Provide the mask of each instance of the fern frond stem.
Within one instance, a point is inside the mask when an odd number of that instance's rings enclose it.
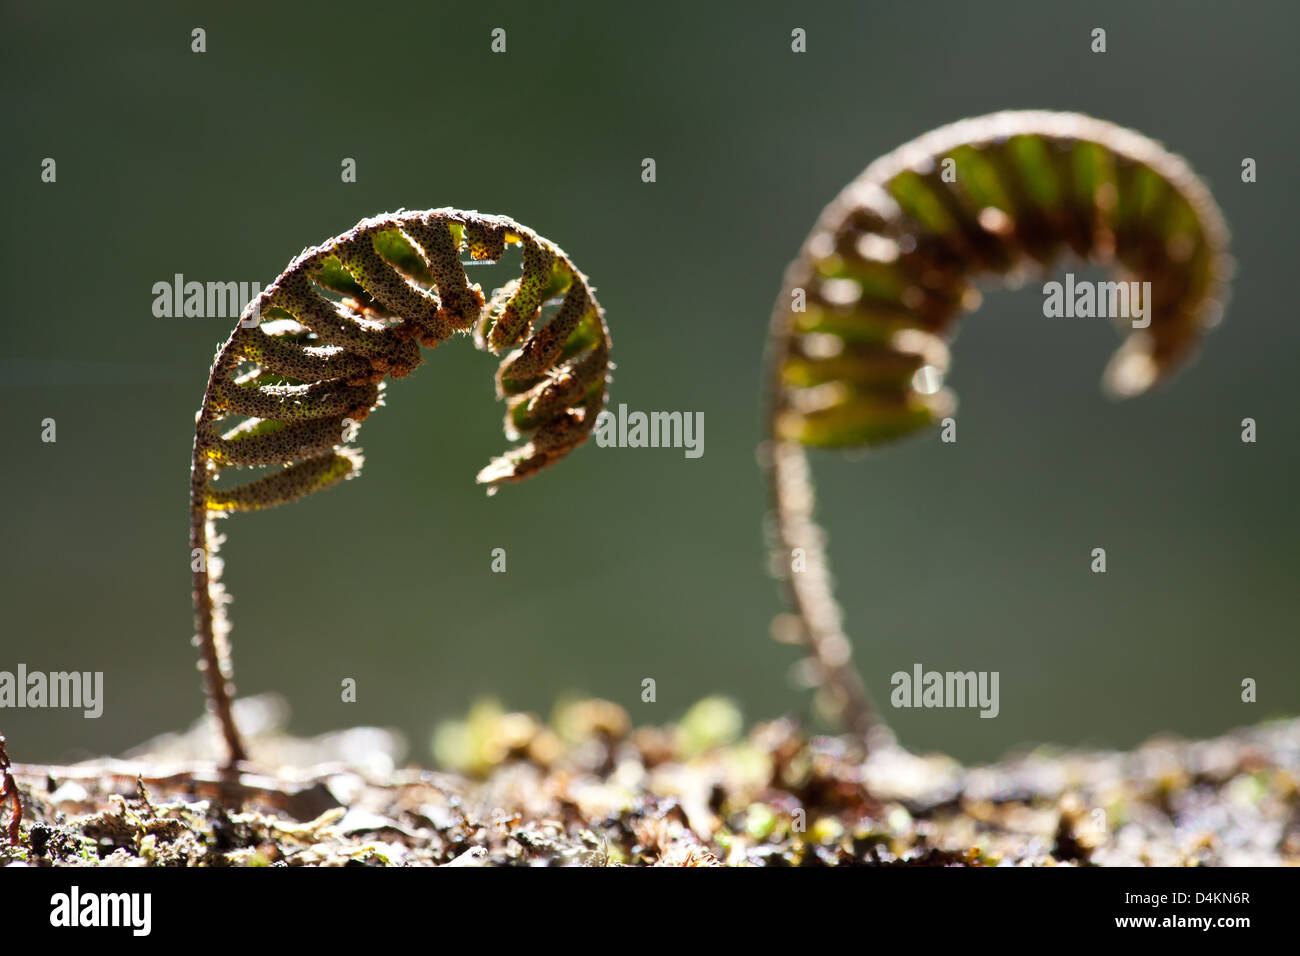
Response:
[[[196,434],[190,489],[190,541],[195,623],[195,641],[200,655],[199,668],[202,674],[209,711],[216,721],[226,748],[226,764],[231,767],[247,758],[247,752],[234,719],[233,702],[235,691],[229,643],[224,632],[224,609],[220,604],[220,593],[214,596],[215,576],[218,572],[217,543],[205,501],[206,490],[210,479],[210,470],[200,442]],[[199,419],[201,423],[211,416],[206,398]],[[194,561],[194,554],[202,556],[202,561]]]
[[[817,690],[830,717],[874,750],[893,744],[893,736],[881,720],[866,688],[852,662],[852,646],[843,628],[841,610],[833,594],[833,582],[825,549],[825,533],[815,520],[815,496],[808,458],[802,446],[778,440],[770,434],[764,457],[779,549],[774,558],[787,569],[783,575],[790,605],[795,611],[800,643],[806,650],[817,681]],[[802,556],[802,569],[797,572],[790,570],[791,555],[798,550]]]

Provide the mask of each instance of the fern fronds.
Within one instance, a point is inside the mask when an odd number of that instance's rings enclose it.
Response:
[[[1026,111],[994,114],[941,127],[875,161],[825,209],[787,274],[771,320],[766,460],[775,515],[778,560],[788,568],[791,552],[801,548],[805,569],[788,575],[790,596],[798,620],[793,639],[806,647],[828,708],[871,743],[889,740],[854,669],[824,554],[824,534],[813,519],[813,493],[805,447],[874,447],[918,431],[950,414],[955,399],[941,384],[948,364],[947,340],[956,317],[980,301],[972,280],[991,275],[1013,278],[1050,266],[1065,252],[1095,263],[1116,265],[1127,278],[1150,282],[1149,326],[1130,330],[1107,370],[1102,384],[1116,398],[1137,395],[1169,376],[1194,350],[1203,332],[1219,321],[1231,270],[1224,219],[1207,188],[1180,159],[1140,134],[1078,114]]]
[[[586,278],[557,246],[508,218],[447,209],[387,214],[365,220],[349,231],[303,252],[245,309],[238,326],[216,355],[196,425],[190,488],[190,527],[197,643],[209,704],[221,727],[231,765],[247,756],[231,713],[233,686],[214,517],[288,503],[358,475],[363,461],[358,450],[344,446],[380,401],[386,377],[402,378],[423,362],[421,347],[435,347],[458,333],[471,334],[477,348],[505,354],[496,376],[496,394],[507,402],[506,437],[526,440],[482,468],[476,480],[493,490],[502,483],[523,480],[558,461],[587,439],[605,402],[610,342],[602,311]],[[461,252],[482,263],[499,260],[509,245],[522,247],[522,272],[488,299],[466,274]],[[279,465],[274,472],[233,488],[215,482],[229,468]],[[544,325],[539,320],[546,304],[559,307]]]

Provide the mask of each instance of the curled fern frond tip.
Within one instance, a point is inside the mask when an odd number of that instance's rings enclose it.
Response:
[[[385,379],[405,377],[423,363],[422,347],[433,348],[457,335],[469,336],[478,348],[503,356],[496,377],[496,393],[506,404],[504,432],[513,441],[524,441],[481,469],[477,480],[493,489],[503,483],[523,480],[552,465],[587,440],[605,401],[610,340],[602,311],[587,280],[559,247],[507,217],[445,209],[394,212],[366,219],[347,232],[304,250],[245,310],[237,327],[215,356],[196,427],[191,476],[191,551],[215,558],[208,520],[228,513],[261,510],[303,498],[359,475],[363,461],[359,450],[349,445],[362,422],[383,402]],[[224,594],[216,580],[216,560],[196,561],[194,573],[196,621],[210,701],[221,722],[232,762],[244,753],[230,713],[229,659],[222,642]],[[478,262],[499,262],[510,246],[522,249],[521,273],[489,296],[469,278],[461,253]],[[254,467],[278,469],[231,488],[217,481],[223,471]]]
[[[366,219],[345,234],[303,251],[277,280],[259,295],[217,357],[201,417],[206,424],[243,415],[248,421],[228,435],[200,427],[197,441],[215,472],[233,465],[303,464],[317,457],[327,460],[296,473],[301,480],[313,474],[319,482],[281,479],[265,487],[277,494],[308,494],[352,472],[334,461],[345,425],[359,425],[380,402],[383,379],[405,377],[423,362],[419,346],[435,347],[456,334],[471,334],[479,347],[505,356],[497,375],[497,395],[507,401],[506,432],[512,439],[531,434],[532,440],[483,470],[481,480],[499,482],[523,478],[556,461],[585,440],[604,401],[609,335],[589,283],[558,247],[505,217],[442,209],[425,212],[402,211]],[[471,283],[459,256],[464,250],[477,261],[498,261],[510,245],[523,247],[522,274],[487,299],[478,285]],[[214,498],[237,511],[242,503],[263,503],[257,489],[221,493]],[[552,320],[536,329],[544,304],[559,303]]]
[[[961,121],[934,130],[876,160],[824,210],[785,277],[770,323],[768,445],[765,455],[783,564],[796,551],[807,570],[786,576],[813,668],[837,701],[843,722],[868,735],[884,730],[851,666],[824,552],[824,534],[813,518],[814,498],[805,447],[856,449],[886,444],[931,426],[954,412],[955,398],[942,384],[950,360],[946,342],[957,316],[979,306],[975,278],[998,275],[1010,284],[1053,266],[1064,252],[1091,263],[1117,266],[1128,278],[1150,283],[1145,324],[1134,322],[1102,375],[1103,390],[1117,399],[1139,395],[1168,378],[1195,352],[1201,336],[1221,319],[1232,269],[1226,223],[1209,190],[1183,160],[1141,134],[1081,114],[1040,111],[1009,111]]]
[[[785,292],[774,313],[776,432],[783,439],[809,445],[850,446],[893,440],[938,420],[953,408],[951,395],[940,387],[948,363],[933,358],[956,317],[980,301],[972,280],[992,274],[1014,279],[1051,267],[1064,251],[1095,264],[1114,264],[1130,277],[1152,283],[1150,327],[1132,330],[1102,376],[1105,392],[1119,398],[1137,395],[1168,378],[1194,351],[1201,335],[1219,322],[1232,269],[1225,220],[1208,190],[1183,160],[1141,134],[1081,114],[1011,110],[951,124],[933,131],[875,161],[827,207],[787,274]],[[790,309],[790,292],[806,289],[805,311]]]

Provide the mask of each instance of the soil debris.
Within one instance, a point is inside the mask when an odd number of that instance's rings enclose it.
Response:
[[[434,751],[449,773],[403,764],[404,740],[391,730],[360,728],[306,740],[285,733],[287,714],[277,699],[255,698],[238,702],[254,759],[236,775],[217,769],[218,737],[207,723],[150,742],[119,759],[102,759],[65,767],[13,764],[3,780],[22,801],[15,843],[0,847],[0,866],[969,866],[1300,865],[1300,719],[1270,722],[1205,741],[1154,740],[1131,752],[1040,749],[987,766],[965,767],[947,757],[888,749],[865,758],[849,739],[807,734],[789,717],[760,723],[744,734],[740,711],[721,697],[701,701],[673,725],[634,727],[625,711],[605,700],[563,702],[549,721],[484,702],[435,734]]]

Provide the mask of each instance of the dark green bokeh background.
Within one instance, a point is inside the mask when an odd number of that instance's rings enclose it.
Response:
[[[1103,321],[1044,321],[1039,290],[992,294],[962,329],[950,382],[961,398],[959,444],[924,437],[861,462],[818,456],[821,497],[850,632],[872,691],[886,699],[893,670],[925,667],[1001,671],[1001,717],[982,721],[971,711],[892,712],[905,742],[981,760],[1028,741],[1130,745],[1160,730],[1198,736],[1299,709],[1296,574],[1297,357],[1296,8],[1291,4],[980,4],[348,4],[270,5],[5,4],[3,31],[5,313],[0,332],[1,668],[104,670],[107,708],[98,722],[54,710],[0,712],[15,760],[65,759],[124,747],[197,716],[201,701],[192,648],[185,499],[192,426],[211,358],[232,320],[153,318],[151,285],[172,278],[269,282],[298,251],[382,210],[450,205],[512,215],[561,245],[597,284],[615,341],[614,406],[705,412],[705,453],[585,447],[556,469],[488,500],[471,479],[504,446],[489,357],[453,341],[388,391],[388,404],[364,428],[365,477],[305,503],[224,523],[239,692],[283,691],[301,733],[371,722],[402,726],[423,758],[430,728],[485,693],[543,713],[568,689],[612,698],[644,721],[665,721],[707,693],[734,695],[752,720],[809,705],[785,674],[795,655],[766,637],[780,592],[765,572],[763,487],[756,466],[764,325],[783,269],[822,206],[873,158],[936,125],[1002,108],[1078,109],[1141,130],[1184,155],[1209,183],[1230,221],[1238,270],[1226,319],[1194,365],[1158,393],[1118,406],[1101,398],[1096,381],[1116,338]],[[508,549],[509,574],[488,573],[492,548]],[[1091,548],[1108,549],[1109,573],[1088,572]],[[489,54],[489,31],[507,28],[508,54]],[[359,702],[339,703],[342,677],[359,679]],[[1259,680],[1259,704],[1238,701],[1244,676]],[[1259,183],[1240,183],[1241,157],[1259,161]],[[1244,416],[1259,420],[1258,445],[1238,440]],[[1089,53],[1092,27],[1108,29],[1109,52]],[[640,679],[657,679],[658,704],[639,703]],[[341,158],[357,158],[359,182],[340,183]],[[808,54],[790,53],[792,27],[808,30]],[[192,27],[207,29],[208,53],[190,53]],[[40,183],[40,161],[57,159],[58,184]],[[58,443],[40,443],[44,417],[57,419]],[[645,156],[658,161],[658,183],[639,180]]]

